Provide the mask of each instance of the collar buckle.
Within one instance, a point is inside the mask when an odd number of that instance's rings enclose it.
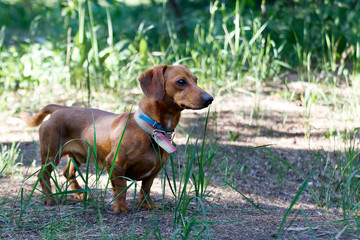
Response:
[[[166,135],[171,143],[173,143],[173,140],[175,136],[175,131],[171,131],[173,132],[166,133],[168,134]]]
[[[158,129],[155,128],[152,133],[151,136],[153,138],[155,137],[155,133],[159,133],[163,134],[172,144],[175,135],[175,131],[168,132]]]

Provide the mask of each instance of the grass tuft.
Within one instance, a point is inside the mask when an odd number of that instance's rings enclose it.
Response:
[[[10,147],[6,145],[1,143],[0,146],[0,177],[2,173],[3,174],[7,177],[11,176],[15,174],[19,173],[19,167],[23,165],[22,160],[23,156],[19,147],[21,143],[17,143],[13,142]]]

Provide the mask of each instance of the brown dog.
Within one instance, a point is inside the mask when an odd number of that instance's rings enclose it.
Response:
[[[75,177],[76,169],[70,158],[74,159],[78,166],[86,161],[88,152],[88,145],[82,141],[74,140],[79,139],[86,141],[92,146],[96,143],[96,159],[100,167],[104,166],[110,176],[110,170],[113,164],[113,168],[110,178],[113,188],[114,196],[113,209],[114,213],[120,212],[125,213],[130,209],[126,203],[126,191],[118,196],[127,186],[124,176],[136,180],[142,180],[139,203],[143,203],[142,208],[157,208],[149,194],[153,181],[164,164],[170,153],[175,151],[169,140],[180,119],[181,111],[185,109],[203,109],[212,103],[213,98],[197,85],[197,79],[186,66],[164,66],[155,67],[143,73],[139,79],[142,90],[144,94],[139,105],[140,111],[135,114],[115,114],[91,108],[68,107],[56,105],[48,105],[35,115],[25,112],[20,113],[21,118],[30,126],[37,126],[41,124],[39,131],[41,160],[45,170],[40,173],[40,181],[44,194],[51,195],[50,175],[53,169],[49,162],[58,165],[61,156],[68,156],[68,166],[63,172],[73,190],[81,189]],[[43,199],[45,204],[52,205],[55,201],[48,196]],[[121,146],[116,154],[119,142],[124,130],[125,130]],[[82,199],[82,194],[77,193],[73,195],[75,199]],[[52,116],[46,121],[42,122],[48,114]],[[94,123],[96,131],[96,141],[94,139]]]

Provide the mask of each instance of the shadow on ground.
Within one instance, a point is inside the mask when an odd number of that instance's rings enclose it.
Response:
[[[274,237],[290,204],[294,199],[305,179],[312,172],[321,172],[326,163],[331,164],[339,160],[339,152],[307,148],[304,129],[294,126],[298,123],[295,117],[288,119],[285,127],[281,128],[282,121],[279,117],[280,112],[255,120],[256,124],[239,121],[231,110],[219,113],[214,112],[209,116],[203,158],[205,162],[204,170],[206,179],[212,177],[205,193],[211,192],[205,199],[206,220],[196,200],[190,202],[186,216],[181,216],[189,222],[194,221],[194,228],[201,228],[201,236],[209,235],[216,239],[270,239]],[[5,238],[29,234],[29,239],[43,237],[49,232],[43,226],[55,229],[64,219],[68,221],[70,216],[72,223],[64,223],[62,237],[83,237],[98,238],[103,236],[114,237],[135,235],[152,238],[160,231],[162,238],[169,238],[177,229],[174,220],[177,213],[175,197],[171,192],[168,181],[164,194],[162,184],[163,171],[155,181],[152,190],[153,199],[163,209],[156,212],[142,211],[133,211],[126,215],[113,215],[110,206],[106,206],[99,215],[97,204],[89,204],[85,214],[81,211],[84,207],[83,203],[75,201],[69,195],[59,206],[45,207],[41,205],[41,191],[35,191],[30,201],[31,205],[25,210],[22,223],[10,233],[1,227],[0,236]],[[318,238],[334,238],[343,228],[342,222],[332,223],[337,220],[341,220],[342,216],[332,209],[325,211],[319,207],[310,190],[317,192],[328,179],[312,177],[307,188],[300,196],[283,226],[287,228],[281,232],[282,238],[311,239],[315,233]],[[206,114],[193,113],[184,116],[175,139],[179,153],[174,158],[176,163],[175,178],[179,184],[181,173],[185,171],[188,158],[191,154],[198,135],[198,146],[192,168],[195,177],[199,171],[199,163]],[[22,188],[24,196],[30,196],[37,178],[23,182],[24,178],[1,178],[1,194],[5,213],[11,213],[14,219],[19,218],[19,212],[13,209],[22,209],[21,196]],[[36,141],[20,142],[20,148],[23,155],[24,169],[29,168],[36,161],[35,171],[40,168],[40,160],[38,150],[40,144]],[[315,142],[322,138],[325,131],[320,129],[311,132],[311,141]],[[134,206],[134,190],[130,189],[127,198],[128,205]],[[187,137],[182,132],[189,133],[195,121],[196,123],[186,148]],[[108,191],[104,202],[110,203],[113,195]],[[173,178],[170,164],[166,167],[169,179]],[[66,163],[66,159],[62,159],[59,168],[60,174]],[[225,184],[229,183],[249,199],[247,200],[242,195]],[[352,239],[346,232],[341,235],[341,239]],[[90,163],[90,173],[94,175],[94,164]],[[194,187],[188,190],[190,196],[194,196]],[[30,220],[36,214],[36,223]],[[269,145],[258,149],[253,147]],[[258,210],[251,202],[264,211]],[[49,224],[51,218],[56,220]],[[107,174],[103,176],[106,182]],[[4,142],[5,146],[11,142]],[[208,222],[206,229],[204,222]],[[4,218],[3,223],[7,223]]]

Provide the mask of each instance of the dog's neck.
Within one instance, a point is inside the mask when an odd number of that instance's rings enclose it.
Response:
[[[149,97],[143,96],[143,97],[140,101],[139,106],[143,112],[149,116],[150,118],[159,123],[164,127],[170,130],[174,130],[178,124],[180,119],[181,113],[181,109],[177,108],[170,107],[166,102],[162,101],[155,101]]]

